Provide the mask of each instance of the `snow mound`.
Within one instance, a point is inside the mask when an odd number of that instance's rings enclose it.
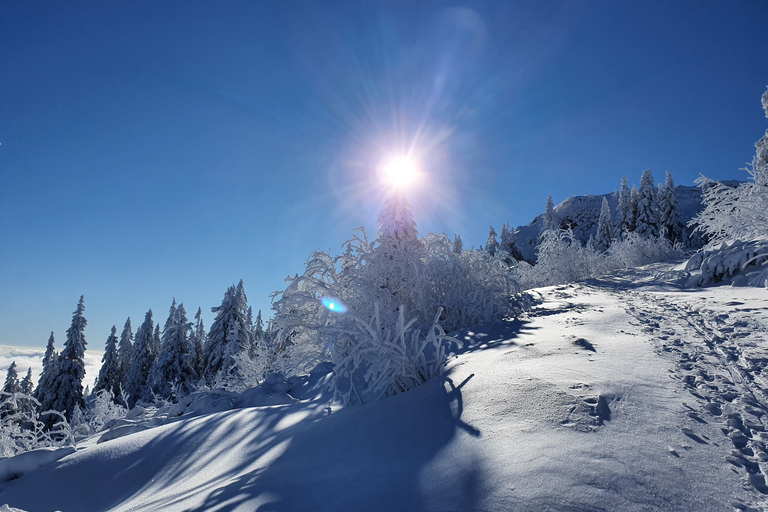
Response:
[[[27,473],[35,470],[40,467],[56,461],[76,451],[74,447],[66,447],[64,448],[43,448],[23,453],[6,459],[0,460],[0,483],[9,481],[20,477]]]

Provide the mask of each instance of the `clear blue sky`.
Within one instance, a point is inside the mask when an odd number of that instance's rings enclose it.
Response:
[[[269,292],[282,288],[285,275],[300,272],[310,251],[320,248],[337,251],[355,227],[366,226],[372,235],[384,195],[373,172],[383,155],[409,148],[417,154],[425,174],[421,188],[409,196],[420,231],[460,233],[466,246],[485,244],[489,224],[525,224],[542,211],[548,194],[558,203],[570,195],[611,192],[625,175],[636,184],[643,170],[651,167],[658,182],[669,168],[678,184],[691,185],[700,172],[714,178],[746,178],[743,168],[768,124],[759,105],[768,80],[768,5],[767,1],[627,1],[447,2],[411,1],[45,2],[0,0],[0,344],[42,346],[53,329],[60,349],[80,294],[85,295],[88,346],[102,350],[111,326],[132,318],[135,331],[149,307],[163,323],[173,297],[184,303],[190,316],[202,305],[207,328],[227,287],[243,278],[250,303],[269,317]]]

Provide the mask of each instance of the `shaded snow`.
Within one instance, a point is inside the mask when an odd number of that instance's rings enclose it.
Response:
[[[236,395],[222,393],[196,397],[174,409],[136,413],[112,429],[134,426],[138,430],[98,443],[96,437],[70,455],[0,485],[0,502],[29,511],[228,510],[297,511],[376,510],[681,511],[759,510],[764,503],[768,409],[762,372],[768,364],[768,297],[763,290],[723,286],[692,290],[680,288],[669,264],[650,268],[574,284],[534,290],[539,303],[528,317],[456,333],[466,344],[448,364],[448,375],[409,392],[371,404],[338,409],[319,390],[326,373],[316,372],[311,379],[286,382],[274,377],[268,386]]]

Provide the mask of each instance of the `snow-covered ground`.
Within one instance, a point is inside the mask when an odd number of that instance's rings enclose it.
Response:
[[[680,288],[681,277],[668,263],[580,283],[533,290],[539,303],[529,316],[457,333],[466,343],[449,364],[447,377],[380,402],[338,410],[320,390],[325,373],[289,382],[275,380],[241,395],[213,393],[154,414],[137,414],[80,445],[75,453],[42,454],[39,461],[8,459],[0,463],[11,480],[0,483],[0,503],[28,511],[229,510],[291,511],[390,510],[411,511],[517,510],[524,511],[698,511],[763,510],[767,503],[768,444],[768,385],[762,374],[768,363],[768,292],[764,289],[723,286],[700,289]]]

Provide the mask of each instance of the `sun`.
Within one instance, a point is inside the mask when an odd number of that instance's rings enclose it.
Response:
[[[418,165],[412,158],[405,156],[399,156],[388,159],[381,167],[382,175],[382,180],[387,184],[394,187],[403,189],[413,184],[417,179],[419,174]]]

